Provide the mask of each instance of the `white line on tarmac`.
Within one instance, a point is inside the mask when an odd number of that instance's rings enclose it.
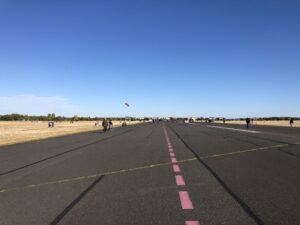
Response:
[[[217,128],[221,129],[225,129],[238,131],[252,133],[262,133],[260,131],[248,130],[243,129],[239,129],[227,127],[223,127],[217,126],[207,125],[207,127]]]

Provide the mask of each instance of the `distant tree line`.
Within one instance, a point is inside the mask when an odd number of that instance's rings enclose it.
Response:
[[[42,115],[38,116],[27,115],[12,113],[14,114],[0,115],[0,121],[73,121],[71,122],[78,121],[92,121],[103,120],[104,118],[109,119],[122,121],[125,120],[130,121],[141,120],[141,119],[133,117],[82,117],[75,115],[73,117],[57,116],[53,113],[50,113],[46,116]]]

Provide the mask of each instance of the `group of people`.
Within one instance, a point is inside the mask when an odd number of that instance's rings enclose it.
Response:
[[[250,122],[252,122],[253,125],[253,119],[250,120],[250,118],[246,118],[246,126],[248,130]],[[293,119],[290,119],[289,124],[290,122],[290,127],[293,127],[294,121]],[[225,123],[224,120],[223,122]]]
[[[103,130],[104,132],[112,130],[113,126],[112,120],[110,118],[109,120],[105,119],[102,121]]]
[[[104,119],[102,122],[103,131],[105,132],[109,130],[112,130],[113,126],[112,120],[111,119],[107,120],[109,119]],[[96,122],[95,125],[95,127],[99,126],[99,122]]]

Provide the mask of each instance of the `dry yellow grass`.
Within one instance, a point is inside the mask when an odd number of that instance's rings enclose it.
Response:
[[[255,121],[254,119],[253,124],[256,125],[262,125],[279,126],[290,126],[289,121],[287,120],[277,120],[265,121],[267,120],[259,121]],[[246,124],[245,121],[233,120],[228,120],[227,119],[226,124]],[[293,128],[294,127],[300,127],[300,120],[294,120]],[[223,121],[214,121],[214,123],[223,123]]]
[[[101,130],[102,126],[95,127],[95,121],[81,121],[72,123],[68,122],[55,122],[55,126],[52,128],[48,128],[48,122],[42,122],[14,121],[0,121],[0,146],[30,141],[65,135],[77,133],[90,131]],[[121,126],[122,122],[118,121],[113,121],[114,128],[115,127]],[[125,121],[129,125],[139,123],[139,121],[129,121],[131,122]]]

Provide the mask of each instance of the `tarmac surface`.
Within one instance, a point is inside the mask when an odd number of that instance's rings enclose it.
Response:
[[[247,130],[245,126],[220,124],[184,124],[172,122],[157,122],[117,128],[109,132],[91,132],[7,146],[0,148],[0,225],[53,225],[57,224],[100,225],[250,225],[300,225],[300,129],[287,127],[252,126]]]

